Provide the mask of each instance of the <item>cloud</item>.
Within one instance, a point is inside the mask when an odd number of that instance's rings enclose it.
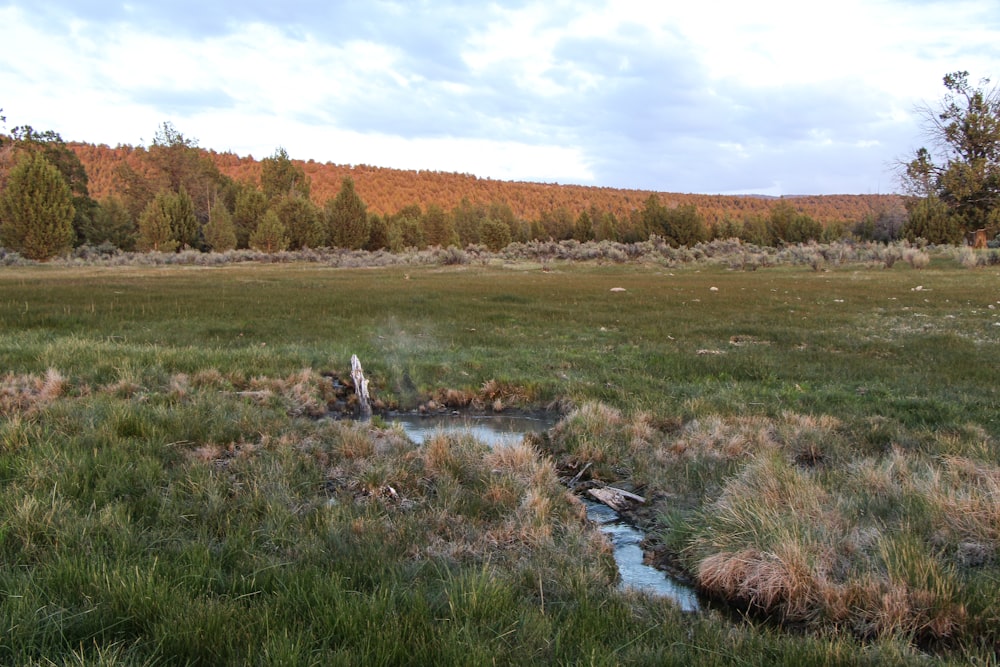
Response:
[[[976,79],[1000,61],[1000,16],[990,0],[907,2],[900,0],[846,0],[836,5],[807,5],[790,1],[649,4],[638,0],[476,3],[460,2],[267,2],[251,0],[226,6],[189,0],[168,3],[134,0],[118,4],[94,0],[16,0],[0,6],[0,89],[9,122],[60,131],[66,138],[111,143],[140,141],[166,120],[207,147],[264,156],[280,144],[297,158],[475,173],[482,176],[687,191],[867,192],[890,181],[886,164],[920,142],[913,108],[921,101],[939,99],[943,73],[967,68]]]

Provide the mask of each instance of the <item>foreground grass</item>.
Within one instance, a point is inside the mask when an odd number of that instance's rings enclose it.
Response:
[[[903,664],[925,659],[917,646],[934,648],[940,661],[995,661],[998,622],[989,597],[997,582],[996,452],[998,392],[991,363],[998,350],[996,271],[964,269],[938,258],[925,270],[847,267],[824,273],[785,267],[748,273],[707,266],[516,265],[336,270],[308,265],[144,268],[9,268],[0,273],[0,363],[7,374],[0,390],[0,590],[4,595],[0,654],[6,662],[101,664],[451,664],[490,663]],[[759,621],[734,625],[719,613],[683,617],[669,602],[616,591],[608,554],[556,480],[554,463],[529,446],[490,452],[474,441],[440,439],[418,449],[396,432],[314,420],[328,398],[320,371],[343,371],[352,352],[361,357],[380,397],[401,406],[486,396],[488,404],[578,407],[544,446],[562,466],[590,462],[592,474],[608,481],[628,480],[656,500],[648,519],[666,556],[715,593],[820,631],[792,635]]]

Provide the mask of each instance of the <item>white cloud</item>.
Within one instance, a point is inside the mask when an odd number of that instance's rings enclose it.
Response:
[[[265,156],[280,144],[297,158],[462,172],[507,179],[577,182],[705,192],[785,187],[791,192],[870,191],[887,181],[886,161],[920,143],[913,106],[940,98],[942,74],[960,68],[982,77],[1000,60],[1000,19],[991,0],[911,3],[900,0],[849,0],[825,6],[784,0],[651,3],[638,0],[476,5],[439,3],[432,7],[405,4],[317,5],[307,11],[246,5],[231,16],[214,10],[199,28],[200,15],[181,16],[176,6],[132,1],[131,10],[40,0],[48,12],[0,6],[0,96],[10,126],[24,123],[61,132],[65,138],[108,143],[138,143],[166,120],[207,147]]]

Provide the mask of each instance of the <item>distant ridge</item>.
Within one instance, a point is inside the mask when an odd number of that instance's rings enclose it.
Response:
[[[852,223],[901,204],[898,195],[788,195],[780,197],[760,194],[717,195],[675,193],[591,186],[494,180],[467,174],[420,170],[404,170],[363,165],[344,165],[293,160],[302,167],[311,181],[311,197],[318,205],[335,196],[344,177],[353,178],[357,191],[373,213],[390,214],[415,203],[425,209],[433,203],[448,211],[465,199],[473,203],[506,202],[521,219],[536,220],[543,214],[565,209],[575,217],[584,210],[610,211],[621,218],[641,209],[649,196],[656,194],[666,206],[695,205],[708,224],[767,215],[776,201],[793,200],[795,208],[822,223]],[[69,144],[80,158],[89,175],[91,196],[99,199],[117,188],[115,168],[124,161],[139,169],[144,149],[127,146],[114,147],[75,142]],[[261,164],[258,159],[202,149],[203,154],[214,162],[222,173],[238,181],[259,183]]]

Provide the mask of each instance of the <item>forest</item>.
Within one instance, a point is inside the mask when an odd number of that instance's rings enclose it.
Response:
[[[479,245],[497,250],[512,242],[536,239],[638,242],[656,235],[675,247],[720,238],[733,238],[759,245],[856,239],[890,241],[900,237],[907,215],[899,195],[841,195],[781,197],[685,194],[544,183],[500,181],[468,174],[408,170],[296,160],[280,147],[263,159],[208,150],[165,121],[149,146],[110,146],[64,141],[59,134],[26,126],[15,128],[0,142],[0,187],[7,193],[0,245],[31,259],[44,259],[83,245],[127,251],[174,251],[189,248],[210,252],[249,247],[267,252],[324,247],[376,250]],[[16,193],[39,187],[53,209],[41,217],[63,219],[63,224],[42,224],[27,214],[19,224],[12,221],[29,204],[17,203]]]

